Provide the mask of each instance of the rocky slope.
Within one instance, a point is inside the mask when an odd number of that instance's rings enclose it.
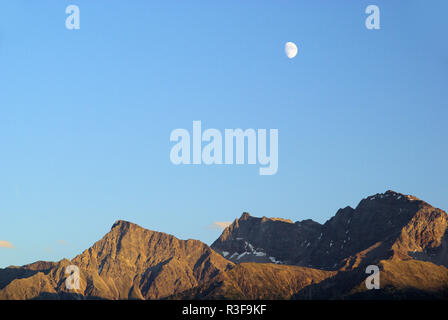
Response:
[[[379,299],[448,298],[448,217],[446,213],[415,197],[388,191],[363,199],[355,209],[348,207],[338,210],[335,216],[322,225],[311,220],[297,222],[276,218],[257,218],[245,213],[233,222],[210,247],[197,240],[180,240],[168,234],[147,230],[129,222],[117,221],[109,233],[87,250],[70,261],[50,262],[38,262],[25,266],[0,269],[0,299],[261,299]],[[80,290],[68,290],[65,286],[65,268],[74,264],[80,268]],[[365,284],[367,265],[377,265],[380,270],[380,290],[367,290]]]
[[[413,258],[448,266],[447,240],[446,233],[448,220],[446,213],[412,196],[408,196],[391,191],[364,198],[355,209],[348,207],[338,210],[335,216],[322,225],[310,220],[293,223],[286,220],[253,217],[246,213],[232,223],[212,245],[212,248],[233,262],[269,262],[310,267],[328,270],[348,269],[357,267],[361,262],[374,263],[396,255],[403,259]]]
[[[221,273],[218,277],[197,287],[180,294],[174,295],[169,298],[176,299],[250,299],[254,300],[259,299],[288,299],[292,298],[294,294],[311,285],[317,284],[324,280],[335,276],[337,272],[295,266],[281,265],[270,263],[241,263],[226,272]]]
[[[90,248],[72,260],[63,260],[59,262],[40,266],[26,266],[22,268],[12,268],[4,269],[0,274],[14,273],[21,275],[5,277],[0,288],[0,299],[71,298],[136,299],[159,299],[194,287],[215,277],[221,272],[231,267],[234,264],[219,255],[202,242],[195,240],[188,240],[184,241],[167,234],[144,229],[135,224],[123,221],[118,221],[113,226],[110,232]],[[80,289],[75,291],[65,288],[65,268],[69,265],[77,265],[80,270]]]

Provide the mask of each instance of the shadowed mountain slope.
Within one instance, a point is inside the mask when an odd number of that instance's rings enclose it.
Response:
[[[30,299],[39,297],[43,293],[53,294],[53,298],[88,297],[111,299],[160,299],[177,292],[187,290],[215,277],[220,273],[233,265],[230,261],[226,260],[203,243],[196,240],[188,240],[184,241],[167,234],[144,229],[135,224],[123,221],[117,221],[113,226],[110,232],[90,248],[70,261],[64,260],[54,264],[51,269],[32,274],[28,277],[14,279],[0,291],[0,299]],[[80,290],[68,290],[65,286],[65,268],[69,265],[76,265],[80,270]]]
[[[390,191],[383,194],[379,194],[363,199],[355,209],[348,207],[338,210],[335,216],[322,225],[310,220],[293,223],[286,220],[253,217],[245,213],[224,230],[221,236],[212,244],[212,248],[233,262],[269,262],[310,267],[328,270],[335,270],[353,268],[359,265],[362,259],[365,263],[372,263],[397,255],[403,259],[410,258],[429,261],[448,266],[447,225],[447,214],[441,210],[433,207],[427,203],[416,198]]]
[[[226,228],[211,248],[198,240],[180,240],[168,234],[148,230],[129,222],[117,221],[102,239],[70,261],[66,259],[56,262],[38,262],[25,266],[0,269],[0,299],[422,299],[448,299],[448,218],[446,213],[413,196],[388,191],[363,199],[355,209],[348,207],[338,210],[336,215],[323,224],[308,220],[297,222],[279,218],[257,218],[245,213]],[[368,276],[365,268],[370,265],[378,266],[380,273],[380,290],[367,290],[365,281]],[[66,289],[66,268],[71,265],[78,266],[80,274],[80,288],[75,290]]]

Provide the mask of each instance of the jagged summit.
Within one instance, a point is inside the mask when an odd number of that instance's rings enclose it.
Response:
[[[240,220],[246,220],[252,217],[250,214],[251,213],[245,212],[244,211],[239,219]]]
[[[123,233],[128,232],[130,231],[139,233],[150,232],[160,233],[165,234],[165,233],[157,231],[154,231],[143,227],[135,223],[129,221],[123,220],[118,220],[113,223],[109,233],[115,233],[113,232]]]
[[[363,200],[367,200],[371,201],[375,200],[402,200],[415,201],[420,200],[420,199],[412,195],[408,195],[397,192],[390,190],[385,191],[387,192],[382,193],[378,193],[374,195],[370,196]]]
[[[293,221],[289,219],[286,219],[278,217],[268,217],[270,218],[263,216],[262,219],[263,222],[270,221],[278,221],[288,223],[293,223]]]
[[[263,216],[262,218],[261,216],[262,222],[271,221],[279,221],[288,223],[292,223],[294,222],[289,219],[287,219],[279,217],[269,217]],[[250,213],[246,212],[243,212],[239,219],[236,220],[241,221],[243,221],[253,219],[261,219],[258,217],[253,217]]]
[[[113,224],[112,229],[91,247],[70,261],[64,260],[57,263],[37,263],[26,268],[30,270],[28,278],[20,279],[6,285],[5,290],[0,290],[0,299],[29,299],[40,298],[41,291],[46,294],[52,294],[60,298],[74,293],[89,297],[99,297],[109,299],[158,299],[187,290],[213,278],[233,265],[205,244],[198,240],[181,240],[170,234],[148,230],[128,221],[118,220]],[[64,269],[69,264],[76,265],[80,270],[81,280],[80,289],[76,292],[69,291],[65,286],[65,282],[60,280],[65,276]]]
[[[181,240],[172,235],[143,228],[129,221],[117,220],[108,233],[91,247],[70,261],[66,259],[56,262],[39,261],[30,265],[0,269],[0,299],[32,299],[47,298],[60,299],[81,298],[130,299],[199,298],[237,298],[245,299],[306,297],[338,299],[365,291],[365,268],[369,265],[379,265],[381,272],[381,284],[398,292],[397,297],[406,297],[407,290],[424,294],[447,298],[448,291],[448,214],[415,197],[389,190],[362,199],[356,208],[347,207],[338,210],[336,214],[322,225],[309,219],[293,223],[289,220],[280,218],[255,217],[246,212],[233,222],[210,247],[198,240]],[[73,293],[65,287],[65,268],[71,264],[79,267],[81,280],[80,289]],[[375,290],[376,298],[381,290]],[[385,292],[394,296],[394,291]]]
[[[128,227],[132,225],[136,226],[141,227],[139,226],[138,225],[128,221],[122,220],[118,220],[116,221],[115,221],[111,228],[111,229],[123,227]]]

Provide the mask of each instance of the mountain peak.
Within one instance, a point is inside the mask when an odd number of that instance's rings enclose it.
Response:
[[[122,220],[118,220],[116,221],[115,221],[111,228],[112,229],[116,228],[129,227],[132,225],[136,225],[133,223],[128,221]]]
[[[213,244],[211,248],[198,240],[181,240],[172,235],[146,229],[129,221],[117,220],[109,233],[71,261],[48,262],[40,261],[26,266],[0,269],[0,299],[35,299],[53,297],[57,299],[79,298],[128,299],[164,299],[174,297],[187,298],[193,292],[197,297],[230,298],[241,297],[247,299],[266,297],[274,299],[295,295],[299,298],[323,297],[340,298],[350,297],[351,292],[362,294],[358,289],[364,287],[364,268],[368,265],[378,265],[382,272],[382,283],[392,288],[392,294],[397,290],[411,288],[410,297],[416,298],[414,294],[438,292],[445,298],[448,285],[448,256],[445,251],[448,246],[448,214],[415,197],[388,190],[363,199],[356,208],[346,207],[337,211],[336,215],[322,225],[309,219],[292,223],[288,219],[255,217],[245,212],[229,226]],[[78,266],[82,279],[80,288],[73,296],[64,285],[64,268],[72,264]]]
[[[271,221],[278,221],[286,223],[288,223],[292,224],[293,222],[292,220],[278,217],[270,217],[270,218],[263,216],[262,218],[262,222]]]
[[[247,212],[243,212],[243,214],[241,216],[239,220],[246,220],[252,216]]]
[[[402,200],[415,201],[419,201],[420,199],[412,195],[407,195],[391,190],[387,190],[386,192],[382,193],[378,193],[368,197],[363,200],[370,200],[368,201],[377,200]]]

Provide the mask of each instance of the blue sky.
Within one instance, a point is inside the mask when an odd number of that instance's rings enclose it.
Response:
[[[341,207],[355,206],[363,197],[390,189],[419,197],[444,210],[448,210],[447,130],[448,19],[447,1],[329,1],[114,1],[110,0],[34,1],[3,1],[0,7],[0,240],[12,242],[14,248],[0,248],[0,267],[73,257],[102,237],[117,219],[125,219],[154,230],[170,233],[182,239],[195,238],[210,244],[221,232],[206,227],[216,221],[230,221],[247,211],[256,216],[276,216],[297,220],[310,218],[323,223]],[[174,166],[170,161],[170,132],[178,127],[191,130],[192,120],[201,120],[204,128],[279,128],[279,169],[275,176],[259,176],[258,165],[230,166]],[[364,8],[374,3],[381,8],[381,30],[366,30]],[[70,4],[78,5],[81,12],[81,30],[65,29],[65,8]],[[299,46],[299,54],[290,61],[282,50],[288,40]]]

